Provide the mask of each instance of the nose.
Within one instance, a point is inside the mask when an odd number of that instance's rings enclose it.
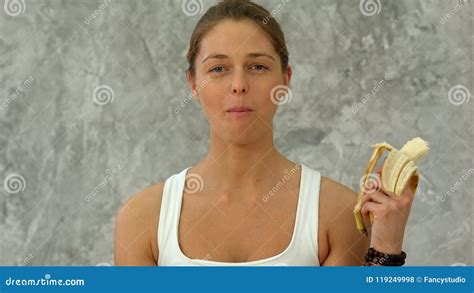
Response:
[[[242,94],[246,92],[247,90],[245,86],[243,85],[233,85],[232,90],[233,93],[236,94]]]
[[[238,95],[248,92],[248,83],[244,72],[236,72],[232,80],[231,89],[232,93]]]

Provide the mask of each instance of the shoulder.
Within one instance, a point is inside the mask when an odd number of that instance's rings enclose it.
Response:
[[[357,193],[347,186],[339,182],[325,176],[321,176],[320,191],[320,204],[324,207],[324,211],[334,213],[332,212],[341,211],[346,209],[350,209],[352,210],[357,201]]]
[[[359,232],[356,228],[355,220],[353,210],[357,202],[358,193],[347,186],[330,178],[321,176],[319,217],[325,238],[323,238],[328,243],[323,243],[322,246],[327,248],[320,262],[324,263],[327,259],[330,264],[326,263],[325,265],[345,265],[358,264],[358,260],[362,262],[362,258],[369,245],[367,237]],[[337,260],[333,255],[337,254]],[[328,258],[332,253],[332,258]]]
[[[125,265],[147,265],[145,264],[155,265],[158,258],[157,237],[158,222],[160,213],[163,192],[164,186],[164,182],[160,182],[134,194],[122,205],[117,214],[115,228],[115,246],[114,250],[116,265],[124,264]]]
[[[160,206],[164,187],[164,182],[160,182],[135,193],[123,204],[119,211],[119,215],[122,211],[133,210],[141,213],[142,218],[147,218],[157,212],[156,207]]]

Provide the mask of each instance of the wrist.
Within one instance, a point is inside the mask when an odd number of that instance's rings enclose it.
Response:
[[[376,241],[375,240],[372,247],[376,250],[383,253],[392,254],[400,254],[402,251],[402,244],[400,243],[397,245],[389,245],[389,244],[385,242],[383,243],[379,243]]]
[[[364,266],[372,266],[376,265],[387,266],[401,266],[405,264],[406,254],[403,250],[400,254],[391,254],[385,253],[378,251],[373,247],[370,247],[365,257],[365,262]]]

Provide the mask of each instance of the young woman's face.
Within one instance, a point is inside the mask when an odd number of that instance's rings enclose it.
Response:
[[[279,85],[288,86],[291,76],[291,68],[286,72],[282,72],[281,61],[270,40],[260,28],[251,21],[239,21],[227,20],[219,24],[204,36],[201,42],[200,50],[195,60],[195,74],[194,79],[188,75],[188,80],[195,95],[201,104],[208,119],[213,132],[223,139],[237,143],[248,143],[258,139],[272,131],[272,121],[277,109],[277,100],[282,97],[271,97],[272,89]],[[242,107],[251,109],[251,111],[239,112],[244,109],[232,109]],[[282,94],[281,90],[272,92]]]

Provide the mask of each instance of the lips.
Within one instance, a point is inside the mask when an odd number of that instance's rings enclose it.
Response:
[[[233,108],[229,108],[226,112],[247,112],[254,111],[251,108],[247,107],[231,107]]]

